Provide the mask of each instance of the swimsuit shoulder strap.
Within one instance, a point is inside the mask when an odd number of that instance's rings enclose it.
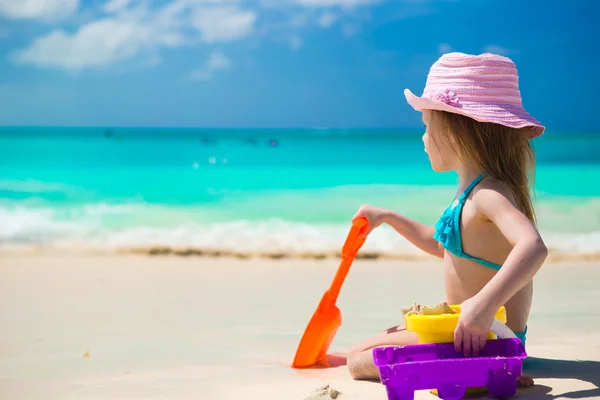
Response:
[[[463,192],[460,196],[458,200],[462,202],[469,195],[472,190],[487,174],[486,172],[483,172],[471,182],[471,183]]]

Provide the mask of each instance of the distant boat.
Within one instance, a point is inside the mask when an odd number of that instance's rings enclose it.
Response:
[[[202,136],[201,138],[201,142],[204,144],[214,144],[216,143],[216,139],[213,138],[208,136]]]

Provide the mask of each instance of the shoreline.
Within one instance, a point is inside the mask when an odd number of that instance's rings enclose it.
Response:
[[[151,257],[180,258],[236,259],[243,260],[265,259],[276,260],[326,260],[339,259],[341,255],[340,251],[332,251],[324,252],[262,251],[248,252],[184,246],[180,247],[170,246],[151,246],[120,248],[111,248],[107,246],[103,248],[99,246],[89,247],[64,247],[43,245],[39,246],[30,245],[24,246],[9,245],[4,247],[0,246],[0,257],[23,256],[86,256],[95,257],[120,256],[135,255]],[[362,250],[356,256],[356,260],[406,261],[417,262],[438,261],[435,257],[417,250],[413,252],[396,253]],[[575,252],[570,253],[550,248],[549,253],[545,263],[574,262],[600,262],[600,252],[579,253]]]

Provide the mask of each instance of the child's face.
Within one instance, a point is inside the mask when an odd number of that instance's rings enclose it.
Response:
[[[432,119],[432,113],[428,110],[422,110],[422,119],[426,129],[425,133],[422,138],[425,146],[425,152],[427,153],[433,170],[437,172],[445,172],[456,169],[458,158],[456,153],[452,147],[449,138],[444,137],[443,133],[440,129],[436,129],[436,121]]]

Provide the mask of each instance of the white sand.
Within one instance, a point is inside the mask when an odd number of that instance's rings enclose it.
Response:
[[[13,400],[78,399],[170,399],[303,400],[316,388],[328,383],[343,394],[338,399],[386,400],[385,388],[378,383],[352,381],[346,367],[300,371],[288,368],[299,340],[322,294],[331,281],[337,261],[244,260],[135,256],[127,257],[5,256],[0,257],[0,399]],[[536,294],[529,326],[527,371],[536,379],[536,388],[520,390],[518,395],[536,399],[569,398],[600,398],[600,270],[597,263],[579,264],[565,263],[545,265],[536,280]],[[413,263],[398,261],[355,261],[338,301],[344,320],[330,351],[343,352],[353,343],[401,321],[400,308],[413,302],[431,303],[443,300],[440,264],[435,262]],[[422,390],[416,398],[436,398]]]

